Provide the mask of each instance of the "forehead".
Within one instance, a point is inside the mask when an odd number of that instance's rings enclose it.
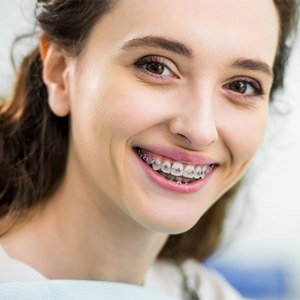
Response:
[[[93,31],[97,34],[97,40],[105,43],[105,38],[114,43],[124,43],[128,40],[145,36],[161,36],[180,41],[187,45],[195,53],[203,56],[205,51],[214,52],[227,51],[231,52],[240,51],[239,55],[258,55],[272,65],[277,46],[279,33],[279,17],[274,2],[270,0],[168,0],[119,0],[115,8],[102,18],[96,25]]]

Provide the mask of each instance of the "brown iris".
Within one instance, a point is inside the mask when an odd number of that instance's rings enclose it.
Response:
[[[247,83],[246,83],[242,81],[236,81],[238,82],[234,82],[229,84],[229,88],[233,91],[238,93],[245,94],[247,90]]]
[[[147,63],[146,68],[146,70],[152,73],[160,75],[164,72],[164,68],[166,68],[161,64],[154,62],[150,62],[152,63]]]

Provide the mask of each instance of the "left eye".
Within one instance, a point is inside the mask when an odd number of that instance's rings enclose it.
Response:
[[[241,94],[245,96],[255,96],[262,95],[263,92],[258,83],[249,82],[245,80],[237,80],[239,81],[234,81],[228,84],[227,83],[227,88],[233,92]]]

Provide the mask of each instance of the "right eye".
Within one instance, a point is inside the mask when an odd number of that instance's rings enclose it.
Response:
[[[154,74],[165,76],[170,76],[172,74],[170,70],[165,66],[162,64],[154,62],[150,62],[152,63],[146,63],[143,65],[144,69]]]
[[[163,57],[157,56],[146,56],[148,57],[144,57],[139,60],[134,64],[137,69],[142,72],[143,75],[163,80],[173,78],[178,78],[178,77],[171,69],[168,65],[172,64],[169,60]]]

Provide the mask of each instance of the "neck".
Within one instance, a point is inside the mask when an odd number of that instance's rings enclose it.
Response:
[[[146,272],[157,256],[167,239],[166,235],[149,231],[132,221],[124,220],[125,216],[120,213],[116,208],[111,207],[105,211],[89,198],[77,191],[70,195],[70,189],[62,186],[59,190],[48,202],[44,209],[40,212],[27,224],[15,230],[2,239],[2,243],[10,255],[30,265],[49,279],[75,279],[125,282],[139,285],[143,283]]]

